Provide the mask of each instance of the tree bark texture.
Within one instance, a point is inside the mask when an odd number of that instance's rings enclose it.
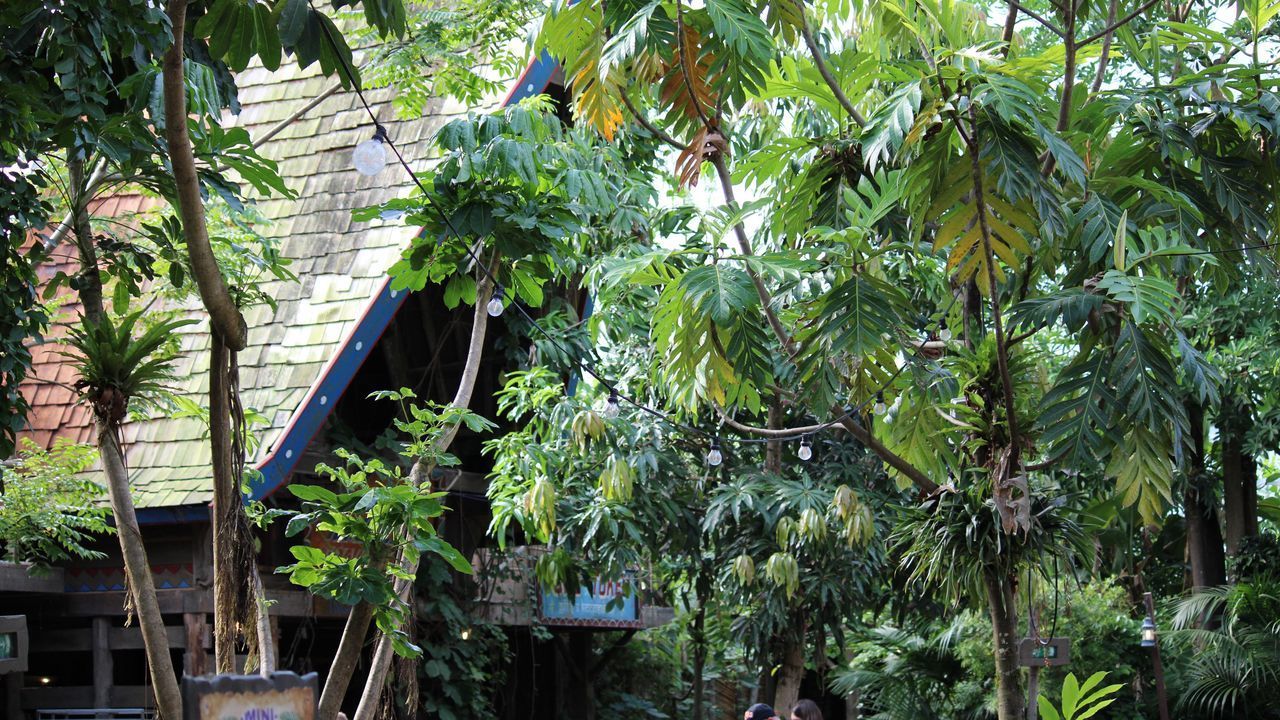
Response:
[[[117,440],[119,428],[116,424],[98,418],[98,442],[126,572],[130,595],[144,641],[144,649],[160,715],[166,720],[180,720],[182,716],[182,699],[169,650],[164,621],[158,602],[154,583],[129,489],[128,479],[122,452]]]
[[[234,354],[247,345],[247,325],[224,281],[210,243],[193,150],[186,122],[188,115],[185,92],[183,43],[187,0],[170,0],[167,7],[174,39],[163,60],[165,132],[175,183],[177,204],[192,271],[203,305],[210,314],[212,343],[210,367],[210,435],[214,498],[214,644],[217,673],[235,672],[235,642],[241,633],[249,638],[262,668],[273,662],[272,636],[257,629],[266,623],[265,597],[254,580],[256,556],[240,493],[242,459],[234,435],[243,422],[242,415],[234,425],[232,415],[243,412],[234,401]]]
[[[778,674],[778,681],[773,704],[780,717],[788,715],[799,699],[800,686],[804,673],[804,634],[803,629],[799,638],[789,639],[784,643],[782,661]]]
[[[1190,429],[1190,448],[1186,470],[1187,480],[1183,498],[1186,529],[1187,553],[1191,570],[1191,582],[1193,589],[1220,585],[1226,583],[1223,539],[1216,511],[1212,502],[1212,493],[1206,493],[1204,421],[1204,408],[1198,403],[1186,402]]]
[[[476,302],[473,314],[473,321],[466,359],[452,407],[464,409],[469,407],[479,373],[489,317],[486,306],[493,293],[493,285],[488,276],[483,276],[478,283]],[[385,684],[392,657],[392,643],[389,636],[381,635],[378,640],[360,702],[353,720],[372,720]],[[418,484],[429,480],[431,469],[420,458],[414,465],[410,473],[410,482]],[[445,432],[437,442],[437,449],[443,451],[448,449],[458,432],[458,426],[454,425]],[[396,590],[402,601],[407,601],[411,594],[412,582],[397,581]],[[416,575],[417,565],[406,568],[410,575]],[[496,261],[491,263],[490,267],[496,269]]]
[[[94,413],[99,451],[124,563],[129,597],[138,619],[158,709],[165,720],[182,720],[181,696],[169,649],[166,631],[129,487],[128,473],[120,443],[120,418],[110,415],[115,411],[94,407]],[[72,198],[73,224],[80,256],[83,280],[80,294],[85,320],[99,322],[104,316],[102,288],[97,269],[96,255],[86,209],[89,190],[83,186],[83,164],[75,164],[72,186],[77,195]]]
[[[375,610],[370,603],[363,601],[351,608],[333,661],[323,687],[317,715],[317,720],[335,720],[340,710],[352,677],[360,659],[361,653]]]
[[[1238,552],[1241,540],[1257,533],[1256,501],[1256,466],[1244,447],[1246,434],[1251,428],[1252,422],[1248,408],[1227,401],[1223,410],[1224,416],[1220,422],[1221,466],[1222,470],[1226,533],[1226,553],[1233,556]]]
[[[995,649],[997,710],[999,720],[1022,720],[1025,713],[1025,703],[1022,689],[1021,672],[1017,662],[1018,630],[1013,577],[988,570],[984,572],[984,582],[993,629],[993,645]]]

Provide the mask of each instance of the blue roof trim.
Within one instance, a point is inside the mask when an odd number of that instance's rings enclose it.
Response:
[[[330,365],[304,401],[303,405],[266,461],[258,467],[259,473],[249,486],[248,499],[262,500],[286,482],[304,451],[320,428],[402,305],[408,292],[392,290],[388,279]],[[502,103],[504,107],[545,91],[559,65],[546,52],[528,66]]]
[[[139,524],[149,525],[170,524],[185,524],[195,522],[208,522],[210,518],[210,506],[205,504],[144,508],[136,511],[136,517]]]

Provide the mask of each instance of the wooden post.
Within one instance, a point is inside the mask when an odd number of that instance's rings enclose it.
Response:
[[[184,613],[184,624],[186,632],[186,647],[184,655],[183,674],[194,677],[207,674],[207,657],[204,640],[206,635],[206,617],[204,613]]]
[[[1028,701],[1027,714],[1028,720],[1037,720],[1038,710],[1039,674],[1041,668],[1037,665],[1034,665],[1029,668],[1028,693]]]
[[[93,677],[93,708],[104,709],[111,707],[111,691],[114,684],[113,661],[109,639],[110,619],[105,617],[96,617],[92,619],[91,640],[92,669]]]
[[[1155,677],[1159,714],[1160,720],[1170,720],[1164,674],[1160,652],[1160,640],[1157,632],[1152,649],[1153,669]],[[1154,625],[1155,622],[1154,604],[1151,592],[1145,592],[1144,600],[1148,615]]]
[[[5,717],[12,718],[23,718],[21,704],[21,691],[24,684],[24,672],[14,671],[4,675],[5,700],[4,705]]]

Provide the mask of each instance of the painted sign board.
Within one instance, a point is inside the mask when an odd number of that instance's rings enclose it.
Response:
[[[1019,648],[1019,665],[1023,667],[1049,667],[1066,665],[1070,663],[1070,656],[1071,642],[1069,638],[1025,638],[1020,641]]]
[[[291,672],[277,672],[268,677],[257,675],[220,675],[182,678],[184,717],[190,720],[315,720],[318,700],[318,686],[316,672],[301,676]]]
[[[0,616],[0,674],[6,674],[12,672],[25,672],[28,668],[28,637],[26,619],[26,615],[14,615],[10,616]]]
[[[544,625],[601,628],[643,628],[643,623],[632,579],[606,580],[598,578],[589,585],[582,585],[572,600],[562,587],[541,590],[539,598],[539,619]]]

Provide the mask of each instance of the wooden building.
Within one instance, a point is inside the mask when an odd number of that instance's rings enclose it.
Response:
[[[373,133],[355,95],[340,89],[334,79],[287,63],[273,74],[257,66],[239,75],[241,113],[227,122],[247,129],[262,155],[275,161],[296,199],[270,198],[257,203],[266,222],[255,229],[277,241],[298,281],[270,281],[263,287],[277,302],[248,309],[249,343],[239,357],[242,404],[264,420],[251,431],[260,441],[248,461],[258,474],[250,489],[253,500],[288,503],[287,483],[315,481],[310,471],[337,446],[370,441],[390,423],[392,408],[365,399],[370,391],[405,386],[418,388],[420,396],[447,399],[466,352],[470,308],[449,312],[433,288],[417,294],[392,290],[386,273],[415,233],[398,219],[356,223],[351,211],[409,193],[410,181],[397,166],[367,178],[352,169],[351,149]],[[17,566],[0,567],[0,615],[24,617],[30,645],[26,670],[6,672],[2,685],[4,718],[95,717],[148,717],[152,702],[139,630],[128,623],[123,569],[114,537],[100,542],[106,560],[67,564],[40,578]],[[124,433],[126,461],[176,665],[189,675],[210,669],[211,574],[209,509],[212,493],[207,431],[200,418],[174,415],[127,423]],[[292,561],[279,527],[263,538],[260,567],[270,595],[282,669],[326,671],[347,609],[291,587],[274,569]],[[22,389],[32,407],[24,437],[46,448],[59,438],[90,443],[94,434],[89,410],[73,394],[74,371],[58,352],[56,327],[44,343],[33,348],[34,369]],[[466,469],[455,480],[442,533],[468,555],[481,546],[489,518],[478,437],[462,435],[453,448]],[[469,109],[434,100],[422,118],[396,120],[386,90],[369,92],[383,126],[416,168],[423,168],[432,136],[444,123]],[[178,394],[204,407],[208,388],[208,333],[203,324],[186,328],[176,369]],[[511,85],[503,104],[545,91],[557,69],[546,59],[533,62]],[[148,209],[155,201],[136,195],[118,194],[96,200],[92,214],[118,220]],[[487,353],[474,410],[492,416],[500,353]],[[55,253],[61,265],[43,268],[44,277],[74,268],[74,252]],[[79,316],[73,296],[60,308],[69,321]],[[203,319],[197,301],[177,309]],[[490,344],[502,333],[500,322],[490,334]]]

